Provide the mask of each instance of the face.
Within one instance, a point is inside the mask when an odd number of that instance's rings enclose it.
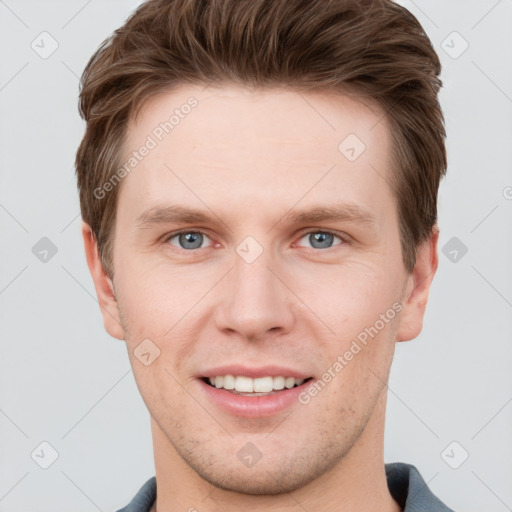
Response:
[[[372,428],[377,432],[383,425],[382,405],[395,342],[416,336],[421,328],[422,306],[412,302],[415,274],[407,274],[402,262],[396,201],[390,186],[390,131],[380,109],[341,95],[272,90],[256,91],[234,87],[186,87],[151,98],[129,129],[126,158],[144,145],[150,148],[121,182],[113,242],[114,294],[108,299],[108,278],[96,269],[93,274],[102,301],[106,328],[114,337],[125,339],[136,382],[151,415],[154,438],[173,456],[189,465],[200,477],[219,487],[249,494],[271,494],[294,491],[338,466]],[[256,391],[282,387],[285,376],[285,388],[265,395],[240,395],[245,386],[256,386]],[[161,124],[178,108],[173,127]],[[204,381],[229,375],[213,382],[235,390],[217,388]],[[183,107],[191,96],[197,102],[190,108]],[[418,262],[433,260],[430,253]]]

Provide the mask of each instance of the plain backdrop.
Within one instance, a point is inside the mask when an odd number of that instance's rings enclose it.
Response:
[[[112,511],[125,506],[154,471],[149,416],[134,381],[124,343],[110,338],[105,332],[81,244],[79,207],[73,162],[85,126],[77,114],[78,80],[88,59],[103,40],[122,23],[139,2],[126,0],[0,0],[0,164],[0,231],[1,235],[0,296],[1,357],[0,362],[0,512]],[[417,0],[400,2],[421,20],[442,60],[444,87],[440,96],[446,119],[449,167],[439,195],[440,266],[432,288],[423,331],[415,341],[398,344],[390,380],[385,440],[385,460],[414,463],[434,493],[457,511],[512,511],[512,30],[512,2],[508,0]]]

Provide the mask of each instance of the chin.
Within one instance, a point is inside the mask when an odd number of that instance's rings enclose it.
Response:
[[[314,476],[306,474],[297,467],[295,469],[295,473],[287,473],[281,469],[269,471],[264,468],[257,470],[254,468],[240,472],[239,468],[234,467],[231,471],[225,467],[226,475],[219,472],[205,474],[199,473],[202,477],[212,485],[218,488],[235,493],[249,495],[278,495],[292,492],[304,486],[314,479]]]

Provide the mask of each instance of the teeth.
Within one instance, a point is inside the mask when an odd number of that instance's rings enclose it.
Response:
[[[285,385],[285,378],[280,376],[278,376],[273,378],[273,384],[274,390],[280,390],[284,389]]]
[[[230,375],[227,375],[223,377],[223,388],[229,390],[235,389],[235,380],[234,376]]]
[[[291,377],[289,377],[285,379],[285,387],[289,389],[292,388],[295,382],[295,379]]]
[[[268,376],[270,377],[255,378],[253,381],[253,391],[256,392],[269,392],[273,391],[273,377]]]
[[[283,390],[285,388],[290,389],[303,383],[305,379],[297,379],[293,377],[274,376],[269,376],[257,378],[253,378],[242,376],[225,375],[223,376],[209,377],[210,384],[215,387],[242,393],[270,393],[273,391]]]

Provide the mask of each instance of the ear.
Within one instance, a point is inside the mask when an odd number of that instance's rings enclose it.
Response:
[[[125,340],[125,333],[121,323],[117,302],[115,296],[113,284],[111,279],[105,271],[102,264],[99,252],[96,238],[90,226],[86,223],[82,221],[82,232],[87,262],[95,287],[99,303],[103,318],[105,330],[113,337],[121,340]]]
[[[439,230],[436,224],[432,230],[431,236],[418,247],[416,261],[414,268],[407,278],[405,286],[405,291],[402,304],[403,308],[400,319],[400,323],[397,335],[397,341],[407,341],[416,338],[422,330],[423,320],[431,284],[438,266],[438,261],[437,246],[439,235]]]

